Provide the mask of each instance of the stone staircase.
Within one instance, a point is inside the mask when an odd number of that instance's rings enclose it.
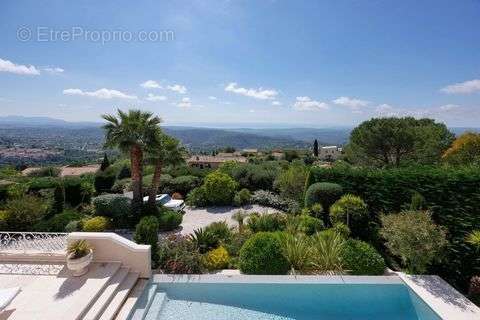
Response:
[[[117,269],[111,275],[103,287],[99,290],[97,294],[83,310],[76,319],[91,320],[111,320],[115,319],[120,310],[123,306],[133,289],[138,287],[141,284],[148,281],[143,279],[139,279],[139,273],[130,270],[130,268],[119,264]]]

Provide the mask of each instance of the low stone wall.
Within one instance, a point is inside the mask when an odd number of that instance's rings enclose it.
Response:
[[[74,232],[69,234],[67,239],[68,243],[77,240],[86,240],[92,247],[94,256],[93,261],[98,262],[120,262],[124,265],[131,268],[132,271],[139,272],[141,278],[151,278],[151,252],[150,245],[139,245],[114,233],[90,232]]]

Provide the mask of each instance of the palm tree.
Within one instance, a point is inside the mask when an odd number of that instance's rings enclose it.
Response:
[[[156,202],[156,197],[160,183],[160,180],[163,166],[168,165],[175,165],[184,162],[184,157],[186,153],[185,149],[180,144],[178,140],[163,133],[159,132],[156,140],[160,143],[152,144],[147,150],[147,155],[148,159],[155,167],[151,185],[149,191],[148,206],[151,208],[155,206]]]
[[[160,117],[153,116],[153,113],[136,110],[130,110],[126,113],[118,109],[118,119],[116,116],[107,114],[101,117],[108,122],[103,127],[106,132],[105,146],[110,147],[117,147],[123,152],[130,155],[132,176],[133,197],[132,208],[134,213],[140,213],[143,204],[142,187],[143,159],[144,152],[147,147],[158,144],[158,133],[160,129],[159,125],[161,121]]]

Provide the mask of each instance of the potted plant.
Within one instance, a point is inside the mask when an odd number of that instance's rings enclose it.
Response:
[[[93,252],[89,244],[84,240],[77,240],[70,243],[67,248],[67,268],[73,272],[73,276],[79,276],[83,275],[88,272],[88,267],[93,259]]]

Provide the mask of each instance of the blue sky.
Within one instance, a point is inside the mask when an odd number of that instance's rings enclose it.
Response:
[[[197,123],[254,123],[317,127],[354,125],[373,116],[408,115],[433,117],[452,126],[477,126],[480,113],[480,0],[395,1],[359,0],[313,1],[233,1],[71,1],[9,0],[0,2],[0,115],[49,116],[74,121],[99,121],[99,115],[133,107],[154,111],[168,124]]]

